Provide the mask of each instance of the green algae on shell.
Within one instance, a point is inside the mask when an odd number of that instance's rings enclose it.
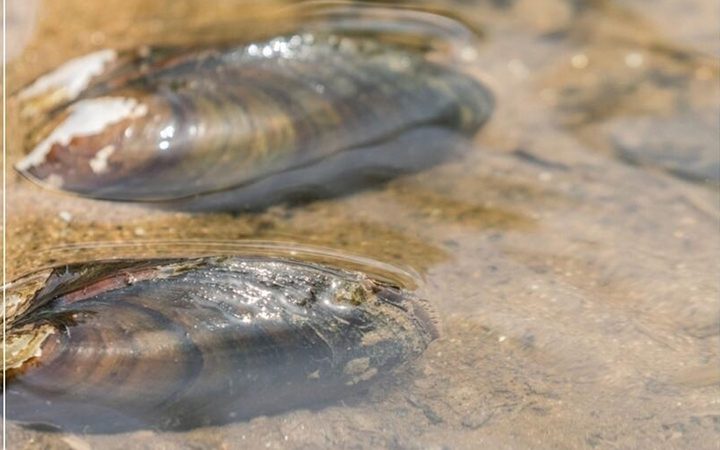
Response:
[[[492,95],[479,81],[461,71],[456,64],[436,61],[416,48],[385,39],[386,34],[409,27],[414,35],[457,39],[446,31],[448,21],[461,30],[461,25],[432,14],[408,11],[350,21],[346,15],[327,14],[296,32],[259,42],[199,48],[144,48],[138,51],[102,50],[71,61],[28,86],[18,95],[25,115],[41,116],[40,125],[27,137],[28,155],[15,166],[21,173],[43,185],[99,199],[161,203],[166,206],[183,209],[234,210],[254,208],[295,197],[331,195],[348,191],[403,173],[421,170],[447,158],[486,122],[493,108]]]
[[[265,257],[217,256],[185,259],[126,260],[82,263],[58,267],[24,277],[8,286],[7,348],[7,419],[28,425],[87,432],[114,432],[140,428],[179,429],[230,422],[302,407],[310,407],[346,397],[371,381],[418,357],[438,334],[427,303],[401,289],[361,273],[308,262]]]

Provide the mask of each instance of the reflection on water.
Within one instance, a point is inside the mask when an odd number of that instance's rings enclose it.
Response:
[[[476,50],[476,63],[466,68],[492,88],[497,103],[494,117],[465,154],[417,174],[399,178],[378,189],[292,208],[276,207],[260,213],[191,215],[80,199],[42,190],[9,172],[8,274],[11,278],[68,256],[44,250],[66,244],[105,241],[266,239],[320,245],[410,268],[423,276],[419,294],[433,302],[441,317],[443,335],[410,370],[372,387],[366,393],[320,411],[301,410],[224,426],[179,433],[134,432],[117,436],[88,436],[30,431],[9,424],[10,443],[36,448],[254,448],[381,447],[404,448],[550,447],[569,448],[653,447],[712,448],[718,434],[718,296],[719,250],[718,145],[720,105],[716,2],[699,0],[678,6],[673,2],[528,0],[467,2],[426,1],[432,8],[446,8],[484,32]],[[261,26],[230,25],[274,20],[267,2],[218,2],[176,1],[88,3],[78,0],[43,3],[35,35],[24,52],[8,66],[10,92],[68,58],[107,46],[129,47],[148,42],[180,42],[193,38],[185,31],[193,26],[226,39],[229,33],[261,34]],[[17,104],[10,100],[10,164],[23,156]],[[79,258],[91,258],[93,251],[83,250]],[[106,257],[109,250],[98,248],[97,257]]]
[[[6,58],[8,62],[11,62],[21,54],[32,35],[34,31],[39,0],[28,0],[26,1],[8,1],[6,7],[6,23],[7,35],[12,38],[8,40],[6,48]]]

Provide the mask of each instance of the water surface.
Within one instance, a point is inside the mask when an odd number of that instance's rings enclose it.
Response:
[[[92,201],[42,189],[8,171],[8,278],[52,263],[119,255],[113,245],[88,245],[95,242],[136,242],[132,251],[151,257],[157,240],[228,241],[259,239],[322,246],[384,261],[421,275],[420,293],[436,305],[444,334],[411,369],[371,388],[366,394],[318,411],[301,410],[218,427],[178,433],[139,432],[89,436],[31,431],[8,424],[10,448],[479,448],[716,448],[720,430],[719,297],[720,253],[719,140],[720,98],[717,28],[720,6],[709,0],[685,2],[523,0],[519,1],[437,1],[424,5],[448,10],[482,31],[475,63],[465,68],[489,85],[496,95],[497,112],[463,156],[416,175],[403,177],[377,189],[293,208],[278,206],[261,213],[196,215],[158,211],[139,206]],[[105,47],[130,47],[145,43],[254,37],[277,25],[272,2],[175,0],[93,2],[66,0],[41,2],[28,46],[7,66],[10,93],[65,59]],[[10,98],[8,159],[10,165],[22,158],[22,125]]]

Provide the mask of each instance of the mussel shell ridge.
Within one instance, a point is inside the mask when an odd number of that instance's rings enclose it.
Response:
[[[44,284],[34,291],[39,277],[29,277],[12,284],[8,290],[10,305],[6,343],[8,353],[7,388],[7,418],[24,424],[85,432],[115,432],[139,428],[184,429],[239,420],[337,400],[420,355],[438,333],[427,304],[409,293],[359,273],[312,263],[273,258],[220,256],[190,259],[128,260],[68,265],[51,270]]]

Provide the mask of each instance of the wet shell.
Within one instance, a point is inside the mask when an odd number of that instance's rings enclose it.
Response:
[[[340,193],[402,173],[420,170],[445,159],[486,121],[492,109],[492,96],[478,81],[449,64],[431,62],[423,52],[387,42],[369,32],[359,36],[331,21],[319,31],[292,33],[262,42],[202,49],[161,48],[129,52],[104,50],[73,60],[39,79],[19,94],[24,116],[42,116],[41,125],[27,138],[29,154],[15,166],[24,175],[44,185],[95,198],[130,201],[162,202],[178,208],[234,210],[259,207],[305,193],[323,195]],[[437,35],[433,19],[411,25]],[[390,21],[384,28],[403,27]]]
[[[221,256],[189,259],[99,262],[65,266],[30,276],[12,284],[8,290],[7,378],[7,418],[32,425],[87,432],[112,432],[138,428],[185,429],[208,424],[217,424],[336,400],[419,355],[437,334],[426,304],[403,290],[369,278],[364,274],[315,264],[270,258]]]

